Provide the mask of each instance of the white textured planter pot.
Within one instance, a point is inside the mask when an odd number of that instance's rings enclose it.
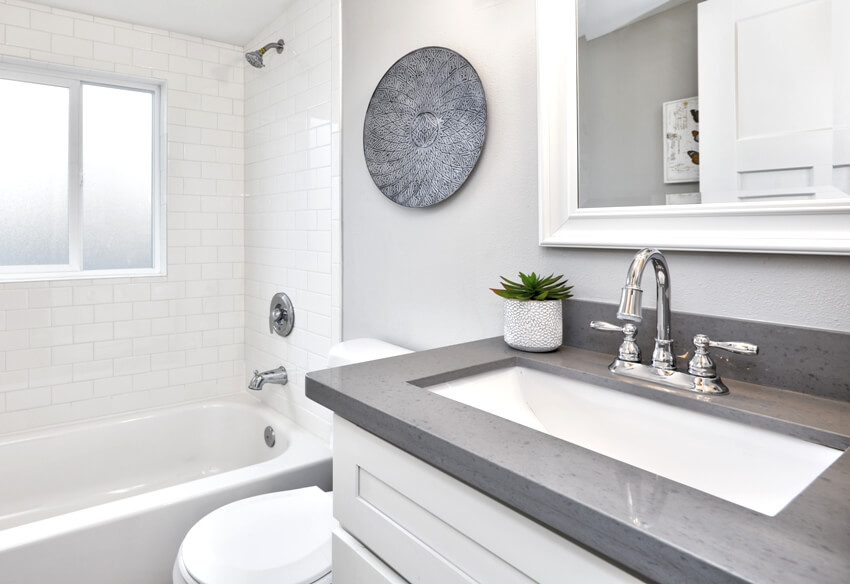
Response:
[[[562,300],[549,300],[541,301],[505,299],[504,304],[504,340],[511,347],[519,350],[531,352],[547,352],[556,350],[562,344]]]

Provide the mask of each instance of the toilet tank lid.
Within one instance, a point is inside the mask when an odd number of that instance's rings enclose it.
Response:
[[[328,367],[334,367],[411,353],[411,350],[374,338],[357,338],[341,342],[330,349],[328,360]]]
[[[338,525],[332,516],[332,494],[323,492],[315,486],[295,490],[272,493],[248,498],[221,507],[201,519],[188,533],[181,546],[180,554],[184,567],[196,581],[213,584],[221,582],[247,584],[306,584],[315,582],[331,571],[331,532]]]

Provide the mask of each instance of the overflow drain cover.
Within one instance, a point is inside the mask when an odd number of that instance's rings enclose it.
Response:
[[[275,445],[275,434],[274,430],[271,426],[267,426],[264,431],[264,439],[267,446],[271,448]]]

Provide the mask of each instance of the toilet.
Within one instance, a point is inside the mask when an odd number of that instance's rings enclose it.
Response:
[[[265,494],[236,501],[213,511],[199,521],[189,530],[178,551],[172,574],[174,584],[328,584],[332,583],[331,564],[331,533],[337,524],[332,515],[332,495],[314,486],[300,489]],[[329,355],[328,366],[333,367],[409,353],[407,349],[377,339],[361,338],[340,343],[332,348]]]

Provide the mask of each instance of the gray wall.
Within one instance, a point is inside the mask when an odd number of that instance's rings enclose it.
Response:
[[[487,288],[497,285],[499,275],[514,276],[518,270],[564,273],[575,286],[576,297],[615,303],[633,251],[544,249],[537,245],[537,176],[535,2],[531,0],[342,0],[342,105],[343,337],[377,336],[417,350],[502,334],[502,301]],[[446,46],[464,55],[476,68],[483,82],[488,102],[487,138],[480,162],[465,185],[447,201],[427,209],[407,209],[390,202],[375,187],[365,167],[362,146],[362,126],[369,99],[381,76],[397,59],[413,49],[430,45]],[[850,332],[850,258],[748,254],[669,253],[674,310],[815,327]],[[654,302],[647,293],[647,306]]]
[[[665,204],[665,193],[699,192],[698,182],[663,184],[662,103],[698,95],[697,0],[691,1],[590,41],[579,39],[580,113],[579,136],[581,153],[579,172],[581,207],[596,207]]]

